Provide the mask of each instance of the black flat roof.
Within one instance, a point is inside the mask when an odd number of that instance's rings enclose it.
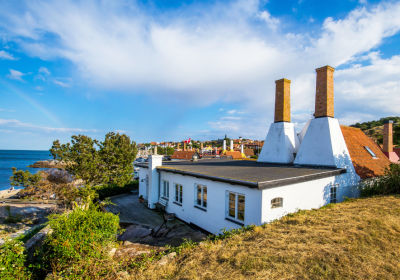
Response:
[[[303,166],[297,166],[289,164],[284,164],[262,163],[256,161],[238,160],[218,160],[212,159],[208,160],[204,159],[196,162],[186,161],[173,161],[163,162],[162,166],[158,166],[156,170],[190,176],[228,183],[236,185],[243,185],[251,188],[264,189],[294,184],[334,176],[346,173],[346,169],[342,168]],[[135,164],[138,167],[148,168],[148,163]]]

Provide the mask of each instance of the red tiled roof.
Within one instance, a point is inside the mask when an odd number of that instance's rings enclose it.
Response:
[[[199,154],[195,151],[175,151],[173,155],[172,154],[171,159],[182,159],[191,160],[194,155],[196,155],[199,159]]]
[[[232,156],[233,159],[242,159],[241,153],[239,152],[231,152],[227,151],[226,154],[226,156]]]
[[[382,151],[376,143],[371,139],[365,135],[363,131],[357,128],[350,127],[341,125],[341,130],[345,141],[356,172],[362,179],[375,177],[383,175],[385,170],[391,163],[388,158],[384,155]],[[366,146],[369,147],[372,151],[376,155],[377,159],[374,159],[364,147]]]
[[[243,150],[245,155],[248,156],[253,156],[254,154],[254,150],[252,149],[245,149]]]

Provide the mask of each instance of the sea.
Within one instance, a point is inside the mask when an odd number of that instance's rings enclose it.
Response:
[[[19,169],[24,171],[28,170],[31,173],[35,173],[41,170],[46,170],[46,168],[30,168],[26,166],[30,165],[41,160],[46,160],[53,159],[49,151],[43,151],[21,150],[0,150],[0,190],[5,190],[11,187],[9,178],[12,176],[12,167],[16,167],[18,171]]]

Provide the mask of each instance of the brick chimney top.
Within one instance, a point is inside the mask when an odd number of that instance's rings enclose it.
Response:
[[[383,141],[383,152],[387,152],[388,153],[393,152],[393,121],[391,120],[387,120],[389,121],[384,121]]]
[[[316,85],[316,95],[315,108],[315,112],[314,116],[317,118],[322,117],[334,117],[334,76],[333,74],[335,70],[332,66],[324,66],[316,69],[317,74]]]
[[[274,121],[275,123],[280,122],[290,122],[291,120],[290,103],[290,85],[291,81],[287,79],[283,78],[284,79],[277,80],[275,81],[276,85],[275,109],[275,114]]]

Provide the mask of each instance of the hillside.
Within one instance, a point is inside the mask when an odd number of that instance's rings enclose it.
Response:
[[[339,204],[329,205],[323,209],[304,211],[286,217],[263,227],[257,227],[227,239],[208,242],[202,246],[185,249],[173,260],[164,266],[154,263],[142,271],[138,271],[136,275],[131,275],[132,279],[289,279],[400,279],[400,196],[390,196],[356,200]]]

